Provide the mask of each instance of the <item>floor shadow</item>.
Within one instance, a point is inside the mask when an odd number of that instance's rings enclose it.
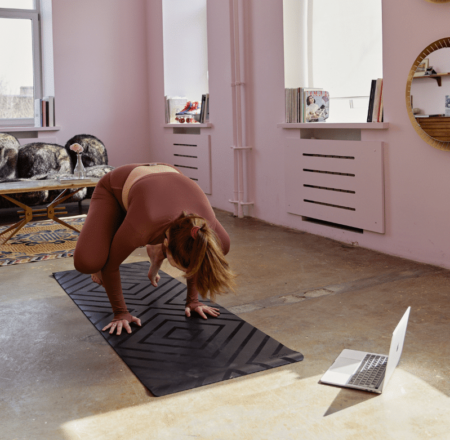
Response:
[[[324,417],[334,414],[338,412],[349,408],[358,404],[363,403],[376,397],[380,395],[378,394],[368,392],[350,389],[341,389],[325,413]],[[323,386],[331,386],[329,385],[320,385]]]

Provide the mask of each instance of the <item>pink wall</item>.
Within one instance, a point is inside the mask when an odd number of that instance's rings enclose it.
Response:
[[[147,27],[145,11],[145,0],[124,1],[120,0],[66,0],[53,2],[53,28],[56,111],[57,125],[61,125],[61,130],[56,133],[58,143],[63,144],[74,135],[83,133],[95,135],[104,142],[107,147],[110,165],[116,166],[124,163],[148,161],[150,140],[149,117],[147,51]]]
[[[448,37],[448,19],[450,12],[450,4],[434,4],[419,0],[409,1],[406,20],[404,2],[383,0],[383,43],[385,102],[385,120],[391,124],[388,131],[363,131],[362,140],[381,140],[385,142],[385,182],[386,234],[368,233],[360,234],[305,222],[300,218],[285,211],[284,164],[284,144],[287,137],[300,137],[297,130],[278,129],[276,124],[284,121],[284,79],[282,13],[282,1],[264,0],[247,0],[247,41],[251,45],[246,57],[249,74],[246,87],[251,111],[247,122],[253,147],[250,179],[255,206],[252,210],[251,215],[269,222],[294,228],[346,242],[356,242],[361,246],[419,261],[450,268],[449,250],[450,246],[449,220],[450,216],[450,153],[434,149],[421,140],[410,124],[405,106],[405,86],[408,73],[414,60],[425,47],[439,38]],[[231,91],[230,82],[228,1],[214,2],[208,4],[208,22],[211,111],[212,161],[213,194],[209,197],[213,206],[231,211],[233,167],[231,144]],[[150,126],[152,137],[151,148],[153,158],[164,158],[162,38],[160,1],[147,0],[149,63]],[[433,23],[433,26],[424,28],[423,23]]]

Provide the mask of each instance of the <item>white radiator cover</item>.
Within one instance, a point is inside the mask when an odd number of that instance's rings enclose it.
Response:
[[[289,213],[379,233],[385,233],[383,150],[383,142],[371,141],[285,139],[285,182],[286,208]]]
[[[206,194],[211,194],[211,146],[210,148],[211,139],[211,135],[177,134],[172,134],[166,136],[166,145],[169,156],[168,162],[178,168],[186,176],[195,181]]]

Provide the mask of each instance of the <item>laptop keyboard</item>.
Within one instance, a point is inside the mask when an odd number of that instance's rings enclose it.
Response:
[[[353,385],[377,389],[381,382],[384,377],[388,356],[381,356],[377,355],[367,354],[358,369],[353,375],[347,385]]]

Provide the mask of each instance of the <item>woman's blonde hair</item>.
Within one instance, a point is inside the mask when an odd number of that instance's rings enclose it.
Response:
[[[196,286],[202,297],[206,297],[208,292],[211,299],[215,299],[216,294],[224,293],[229,290],[234,291],[236,275],[231,270],[222,250],[221,242],[214,230],[209,227],[205,219],[195,214],[187,214],[183,212],[171,225],[168,230],[169,234],[169,240],[168,249],[177,264],[186,269],[186,278],[193,278],[196,274]]]

